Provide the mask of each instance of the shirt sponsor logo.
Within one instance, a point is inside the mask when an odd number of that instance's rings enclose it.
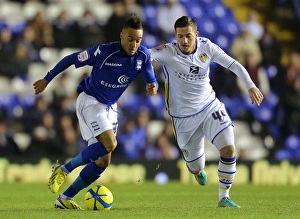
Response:
[[[89,54],[87,50],[84,51],[79,53],[77,57],[80,62],[82,62],[88,60],[90,58]]]
[[[129,83],[123,84],[115,84],[107,83],[107,82],[102,80],[100,83],[102,85],[106,87],[119,89],[117,88],[123,88],[129,86]]]
[[[190,66],[190,73],[197,74],[199,73],[199,67],[197,66]]]
[[[123,75],[118,78],[118,82],[121,84],[127,83],[128,82],[129,76],[125,75]]]
[[[110,63],[106,62],[105,65],[109,66],[120,67],[123,65],[119,63]]]
[[[123,88],[129,86],[129,79],[130,77],[126,75],[123,75],[119,77],[118,80],[118,82],[121,84],[112,84],[107,82],[103,80],[99,83],[102,85],[106,87],[113,88]]]

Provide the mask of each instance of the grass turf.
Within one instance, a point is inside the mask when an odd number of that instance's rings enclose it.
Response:
[[[300,213],[299,202],[299,186],[265,186],[243,185],[234,185],[231,191],[231,195],[233,200],[243,208],[239,209],[227,209],[217,207],[217,196],[218,185],[212,185],[200,186],[195,184],[187,185],[176,182],[171,182],[165,185],[158,185],[151,182],[143,182],[145,183],[127,184],[114,184],[106,185],[112,192],[114,196],[114,205],[110,211],[100,211],[60,210],[53,207],[54,201],[57,196],[51,193],[48,189],[46,184],[10,183],[0,183],[0,218],[18,218],[31,219],[64,218],[89,219],[98,218],[121,219],[140,219],[147,218],[152,219],[185,218],[189,219],[200,218],[280,218],[299,218]],[[74,199],[80,206],[85,207],[84,202],[85,189],[80,192]],[[62,192],[68,185],[65,183],[61,189]]]

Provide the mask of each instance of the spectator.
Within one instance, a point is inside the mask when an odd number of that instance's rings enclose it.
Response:
[[[134,14],[141,18],[142,21],[145,22],[145,18],[142,6],[136,1],[138,0],[125,0],[125,5],[128,13],[130,14]]]
[[[0,119],[0,157],[5,157],[11,155],[15,155],[20,153],[20,151],[17,144],[16,143],[13,138],[13,133],[8,129],[7,125],[7,121],[3,120],[5,119]]]
[[[128,19],[129,19],[130,15],[127,11],[125,4],[123,1],[115,1],[117,2],[113,3],[113,9],[114,11],[110,18],[109,17],[108,21],[105,26],[106,38],[107,42],[115,41],[119,41],[120,32],[121,32],[123,26]]]
[[[57,48],[61,49],[66,47],[73,48],[77,48],[79,44],[78,43],[77,38],[78,40],[78,26],[76,22],[76,21],[70,19],[66,11],[64,9],[59,15],[52,25],[53,27],[53,32],[54,46]]]
[[[260,40],[263,34],[264,30],[263,26],[259,21],[259,16],[258,12],[254,9],[249,9],[248,12],[248,19],[244,24],[246,27],[251,36],[252,36],[258,41]]]
[[[170,123],[166,123],[163,131],[158,137],[156,140],[156,146],[158,150],[158,155],[156,159],[169,160],[171,160],[179,158],[179,150],[176,146],[176,143],[173,136],[173,131],[172,126]]]
[[[289,87],[293,87],[296,78],[300,73],[300,58],[299,53],[293,51],[293,52],[290,53],[289,63],[287,67],[287,74],[286,83]]]
[[[42,96],[38,96],[35,101],[33,106],[29,108],[29,109],[25,111],[24,120],[24,126],[26,127],[26,131],[29,133],[32,133],[36,126],[37,127],[40,123],[40,118],[48,111],[52,112],[53,114],[52,106],[51,104],[47,102],[45,98]]]
[[[104,34],[103,27],[99,24],[97,19],[95,15],[90,10],[86,10],[84,13],[83,18],[78,21],[80,38],[82,38],[78,41],[80,42],[79,47],[84,48],[89,48],[98,43],[102,43],[106,42],[106,40]]]
[[[265,68],[258,63],[257,64],[257,60],[254,55],[255,54],[248,54],[246,57],[246,61],[245,68],[248,72],[252,80],[257,87],[261,90],[265,97],[268,97],[270,92],[270,86],[268,78],[266,74]],[[245,96],[248,95],[248,92],[246,88],[239,83],[240,87],[242,87],[244,92]]]
[[[136,124],[134,120],[128,120],[125,125],[123,133],[121,133],[117,136],[118,144],[119,145],[118,148],[123,151],[120,151],[122,152],[116,151],[117,153],[121,153],[123,157],[125,157],[129,159],[137,159],[141,157],[141,149],[142,151],[141,145],[139,141],[139,136],[137,136],[135,132],[136,130]]]
[[[292,87],[289,87],[285,89],[283,100],[284,102],[285,115],[285,119],[284,120],[289,122],[285,122],[284,125],[285,125],[282,130],[285,132],[285,137],[286,137],[291,134],[300,135],[300,74],[297,74],[294,79]]]
[[[213,88],[220,97],[224,96],[232,98],[232,97],[236,97],[241,95],[241,91],[238,85],[236,75],[232,74],[232,73],[229,69],[225,68],[222,66],[218,66],[212,75],[212,86]]]
[[[12,71],[13,61],[11,57],[15,56],[14,55],[15,48],[15,44],[13,40],[11,30],[8,28],[2,28],[4,29],[0,30],[0,74],[10,79],[11,79],[15,76]]]
[[[29,26],[25,28],[23,32],[22,38],[19,39],[19,43],[20,41],[26,48],[27,49],[29,58],[31,62],[40,62],[42,61],[40,55],[40,53],[41,45],[38,44],[37,37],[35,30],[31,27]]]
[[[248,54],[253,54],[255,58],[256,63],[261,63],[262,59],[262,56],[259,45],[257,40],[251,36],[247,29],[246,25],[241,25],[241,29],[240,33],[233,41],[231,47],[230,52],[233,58],[234,58],[244,66],[245,66]]]
[[[174,24],[177,19],[182,16],[187,14],[185,7],[177,0],[166,0],[166,3],[158,5],[157,18],[158,26],[160,30],[160,38],[165,42],[169,42],[171,37],[173,37],[174,33],[174,26],[169,24]]]
[[[45,20],[44,13],[40,12],[37,12],[33,18],[27,21],[27,26],[31,27],[35,33],[36,38],[35,40],[36,44],[40,47],[50,47],[54,45],[53,33],[53,29],[51,24]]]
[[[64,114],[66,115],[62,115],[59,119],[60,123],[59,131],[60,130],[59,134],[61,139],[62,144],[62,148],[61,148],[64,154],[69,157],[72,157],[78,154],[79,150],[78,144],[79,138],[76,128],[76,124],[73,124],[74,118],[67,114]]]
[[[61,153],[61,142],[58,136],[56,123],[54,115],[51,112],[47,111],[40,117],[39,123],[38,125],[34,127],[32,135],[33,136],[32,140],[32,145],[29,147],[28,152],[37,156],[38,156],[42,157]]]
[[[281,64],[280,62],[281,56],[282,54],[280,45],[278,41],[270,32],[268,28],[268,25],[265,25],[264,30],[264,32],[259,42],[260,49],[262,53],[262,64],[265,68],[270,66],[273,65],[278,68]]]
[[[12,74],[14,77],[17,76],[26,80],[28,73],[29,67],[32,62],[29,55],[29,52],[25,44],[20,42],[16,45],[15,53],[11,58],[14,64],[11,66],[12,70]]]

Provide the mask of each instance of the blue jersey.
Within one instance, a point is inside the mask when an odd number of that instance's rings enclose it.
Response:
[[[86,50],[74,53],[68,58],[69,64],[75,64],[76,69],[87,65],[92,66],[92,71],[89,77],[85,78],[77,87],[78,92],[83,92],[97,99],[101,103],[109,105],[116,103],[119,98],[137,75],[142,73],[143,78],[146,83],[157,83],[150,58],[150,55],[146,47],[141,45],[133,56],[127,55],[120,45],[120,42],[112,42],[114,43],[102,44],[90,48]],[[48,82],[59,73],[55,72],[51,77],[52,72],[51,70],[45,78]],[[65,63],[64,67],[68,67],[69,65]],[[63,69],[64,68],[59,68],[60,73]],[[61,62],[64,62],[62,58]],[[55,70],[55,66],[53,70]]]

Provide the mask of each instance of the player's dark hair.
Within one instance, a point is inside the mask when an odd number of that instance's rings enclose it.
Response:
[[[132,28],[138,30],[143,30],[143,27],[141,19],[135,15],[133,15],[125,24],[123,27],[123,29]]]
[[[195,29],[196,32],[197,30],[197,25],[196,21],[192,18],[188,16],[183,16],[176,20],[176,21],[174,25],[175,32],[177,28],[180,28],[190,26]]]

